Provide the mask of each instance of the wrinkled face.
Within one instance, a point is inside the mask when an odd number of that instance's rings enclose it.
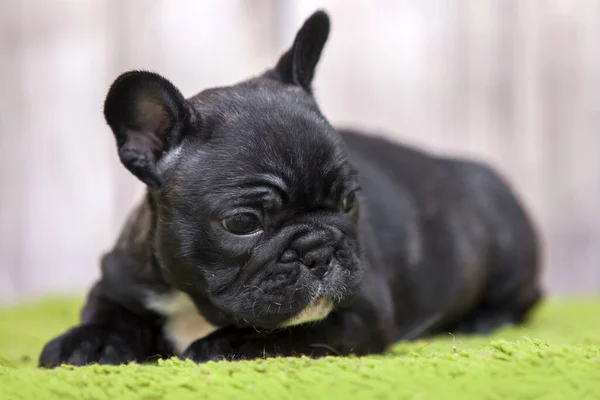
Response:
[[[319,111],[312,93],[312,82],[317,64],[329,34],[329,18],[324,11],[315,11],[298,31],[291,47],[281,55],[275,66],[257,77],[233,86],[211,89],[188,100],[167,78],[149,71],[127,71],[113,82],[105,99],[104,116],[114,135],[121,163],[150,189],[159,213],[154,236],[154,249],[165,277],[172,286],[190,295],[202,314],[216,325],[234,324],[273,328],[324,318],[334,306],[349,299],[360,284],[363,267],[359,261],[357,235],[358,207],[356,192],[359,178],[347,161],[341,139]]]
[[[249,84],[236,87],[215,90],[202,94],[192,103],[203,117],[200,131],[189,135],[178,148],[171,151],[160,166],[165,182],[157,197],[159,219],[156,235],[156,249],[167,278],[173,286],[189,294],[200,303],[208,304],[233,323],[268,328],[286,326],[325,317],[335,305],[345,301],[355,292],[362,275],[357,238],[358,206],[358,176],[347,160],[341,139],[319,112],[311,99],[299,90]]]

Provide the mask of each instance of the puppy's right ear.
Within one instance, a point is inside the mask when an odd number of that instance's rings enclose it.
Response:
[[[190,125],[197,122],[194,111],[179,90],[169,81],[156,73],[141,71],[130,71],[119,76],[111,86],[105,99],[104,110],[105,119],[115,136],[119,157],[123,165],[134,175],[154,190],[160,188],[161,180],[157,170],[157,164],[164,155],[181,141],[182,137]]]
[[[311,87],[316,68],[329,35],[330,25],[330,20],[328,15],[324,10],[319,10],[312,14],[304,23],[297,33],[291,48],[286,51],[280,58],[275,68],[266,72],[266,76],[270,77],[285,83],[299,86],[311,94],[312,90]]]

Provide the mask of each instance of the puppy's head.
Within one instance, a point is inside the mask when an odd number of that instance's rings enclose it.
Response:
[[[308,19],[298,33],[292,46],[272,69],[259,76],[232,86],[209,89],[187,100],[170,81],[154,73],[134,71],[123,74],[111,86],[105,102],[105,117],[115,136],[120,159],[124,166],[148,186],[157,207],[156,228],[152,240],[158,260],[169,283],[192,297],[203,312],[222,323],[248,324],[266,328],[286,326],[325,317],[335,305],[345,302],[357,290],[362,274],[357,237],[358,203],[357,199],[358,181],[356,172],[348,162],[341,138],[322,115],[312,95],[311,84],[315,69],[329,32],[329,20],[325,12],[317,12]]]

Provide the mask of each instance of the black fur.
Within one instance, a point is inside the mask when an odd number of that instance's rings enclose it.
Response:
[[[65,363],[82,365],[95,362],[113,364],[177,355],[199,361],[294,355],[363,354],[384,352],[395,341],[412,339],[445,331],[487,333],[505,324],[520,324],[540,298],[538,247],[535,229],[509,185],[487,166],[471,161],[438,157],[373,136],[331,127],[312,96],[312,79],[329,31],[329,18],[320,10],[307,20],[290,48],[271,71],[233,86],[209,89],[187,100],[167,79],[149,72],[133,71],[119,76],[108,92],[104,115],[113,132],[122,164],[149,186],[146,198],[133,212],[115,246],[102,260],[102,276],[89,295],[80,324],[48,343],[40,356],[40,366],[52,367]],[[163,332],[165,318],[145,305],[147,296],[176,290],[188,294],[199,312],[220,329],[178,353]],[[333,304],[333,311],[320,322],[289,326],[300,311],[319,299]],[[259,229],[245,236],[230,233],[236,229]]]

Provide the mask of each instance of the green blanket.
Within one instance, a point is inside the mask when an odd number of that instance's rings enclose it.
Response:
[[[174,359],[161,362],[156,365],[130,365],[117,367],[93,366],[78,368],[67,366],[52,370],[40,370],[35,367],[37,357],[43,343],[76,322],[81,301],[52,299],[0,311],[0,399],[62,399],[220,399],[371,399],[552,399],[569,400],[600,399],[600,299],[552,300],[540,308],[532,322],[526,328],[506,328],[489,337],[472,337],[443,335],[436,339],[396,345],[387,355],[358,358],[329,358],[313,360],[307,358],[271,359],[248,362],[222,362],[199,365]]]

